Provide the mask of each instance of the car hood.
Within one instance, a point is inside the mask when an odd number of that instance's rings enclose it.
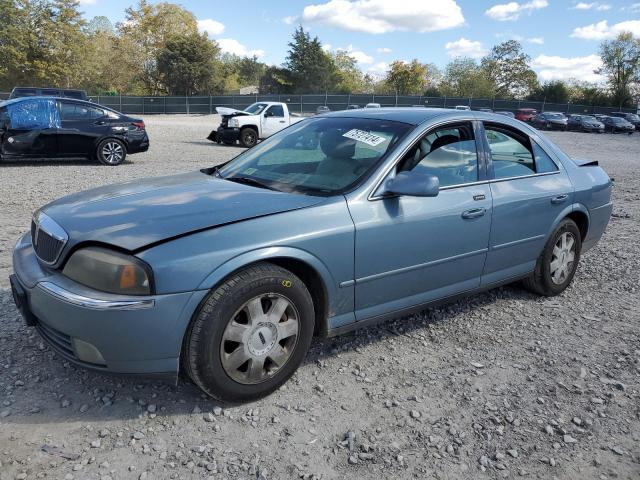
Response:
[[[307,207],[323,202],[326,198],[296,194],[284,193],[240,184],[211,176],[201,172],[145,179],[101,187],[64,197],[45,206],[41,210],[58,223],[69,234],[69,248],[84,242],[98,242],[114,245],[131,251],[135,251],[152,244],[197,231],[249,219]]]

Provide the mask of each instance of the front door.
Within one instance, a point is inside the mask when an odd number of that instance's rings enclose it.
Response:
[[[262,137],[266,138],[276,133],[286,127],[286,122],[283,105],[272,105],[264,112],[262,119]]]
[[[0,133],[0,155],[5,158],[47,158],[56,156],[58,149],[57,128],[59,121],[54,100],[34,98],[20,101],[3,107],[0,122],[4,127]]]
[[[440,181],[440,191],[437,197],[421,197],[399,196],[388,198],[381,196],[350,202],[349,207],[356,227],[355,268],[355,313],[358,320],[392,312],[467,291],[479,286],[488,246],[492,208],[490,187],[483,180],[485,167],[479,160],[473,124],[469,121],[436,128],[422,137],[400,161],[391,174],[401,171],[408,171],[436,175]]]
[[[493,198],[493,216],[489,250],[482,283],[488,285],[524,275],[533,271],[536,261],[542,250],[554,223],[573,203],[573,187],[566,172],[552,158],[536,141],[521,131],[502,124],[485,123],[486,143],[490,156],[491,193]]]

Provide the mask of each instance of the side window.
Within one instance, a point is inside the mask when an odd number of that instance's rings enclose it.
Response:
[[[70,102],[61,102],[60,105],[61,119],[64,121],[77,121],[97,119],[105,116],[105,111],[101,109],[81,104],[78,104]]]
[[[546,173],[551,172],[558,171],[558,168],[554,161],[550,157],[535,141],[532,141],[533,151],[535,163],[536,173]]]
[[[426,134],[405,156],[399,165],[398,171],[411,171],[438,176],[441,187],[470,183],[478,180],[478,159],[475,140],[471,123],[462,123],[434,130]]]
[[[282,106],[280,105],[272,105],[267,112],[267,116],[276,117],[284,117],[284,110]]]
[[[501,126],[485,125],[485,131],[491,154],[494,176],[497,179],[525,176],[540,173],[546,173],[558,170],[557,166],[544,150],[523,133]]]

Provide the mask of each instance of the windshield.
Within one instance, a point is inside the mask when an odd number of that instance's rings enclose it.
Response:
[[[598,122],[598,121],[595,117],[589,116],[582,116],[582,121],[589,122]]]
[[[256,115],[260,114],[267,106],[267,104],[261,103],[255,103],[251,105],[244,109],[245,112]]]
[[[548,113],[550,114],[546,114],[546,117],[550,119],[563,119],[565,118],[563,114],[557,113]]]
[[[295,124],[245,152],[219,170],[220,176],[229,180],[249,182],[282,191],[327,195],[339,193],[348,189],[362,180],[413,126],[404,123],[377,119],[329,117],[308,119]]]
[[[640,116],[639,116],[635,114],[628,114],[626,117],[627,120],[635,122],[640,121]]]
[[[612,121],[615,123],[626,123],[626,120],[618,117],[611,117]]]

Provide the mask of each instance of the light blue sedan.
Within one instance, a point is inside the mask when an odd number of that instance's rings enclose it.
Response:
[[[518,121],[490,113],[436,109],[382,109],[348,110],[316,116],[288,128],[218,168],[103,187],[65,197],[41,208],[34,214],[31,230],[20,239],[14,251],[12,284],[15,301],[25,318],[61,356],[74,363],[99,371],[177,376],[181,369],[209,395],[241,402],[265,395],[282,385],[300,365],[314,335],[330,336],[518,280],[540,295],[558,295],[572,282],[581,254],[596,244],[604,232],[612,210],[610,177],[594,162],[572,160],[538,131]]]

